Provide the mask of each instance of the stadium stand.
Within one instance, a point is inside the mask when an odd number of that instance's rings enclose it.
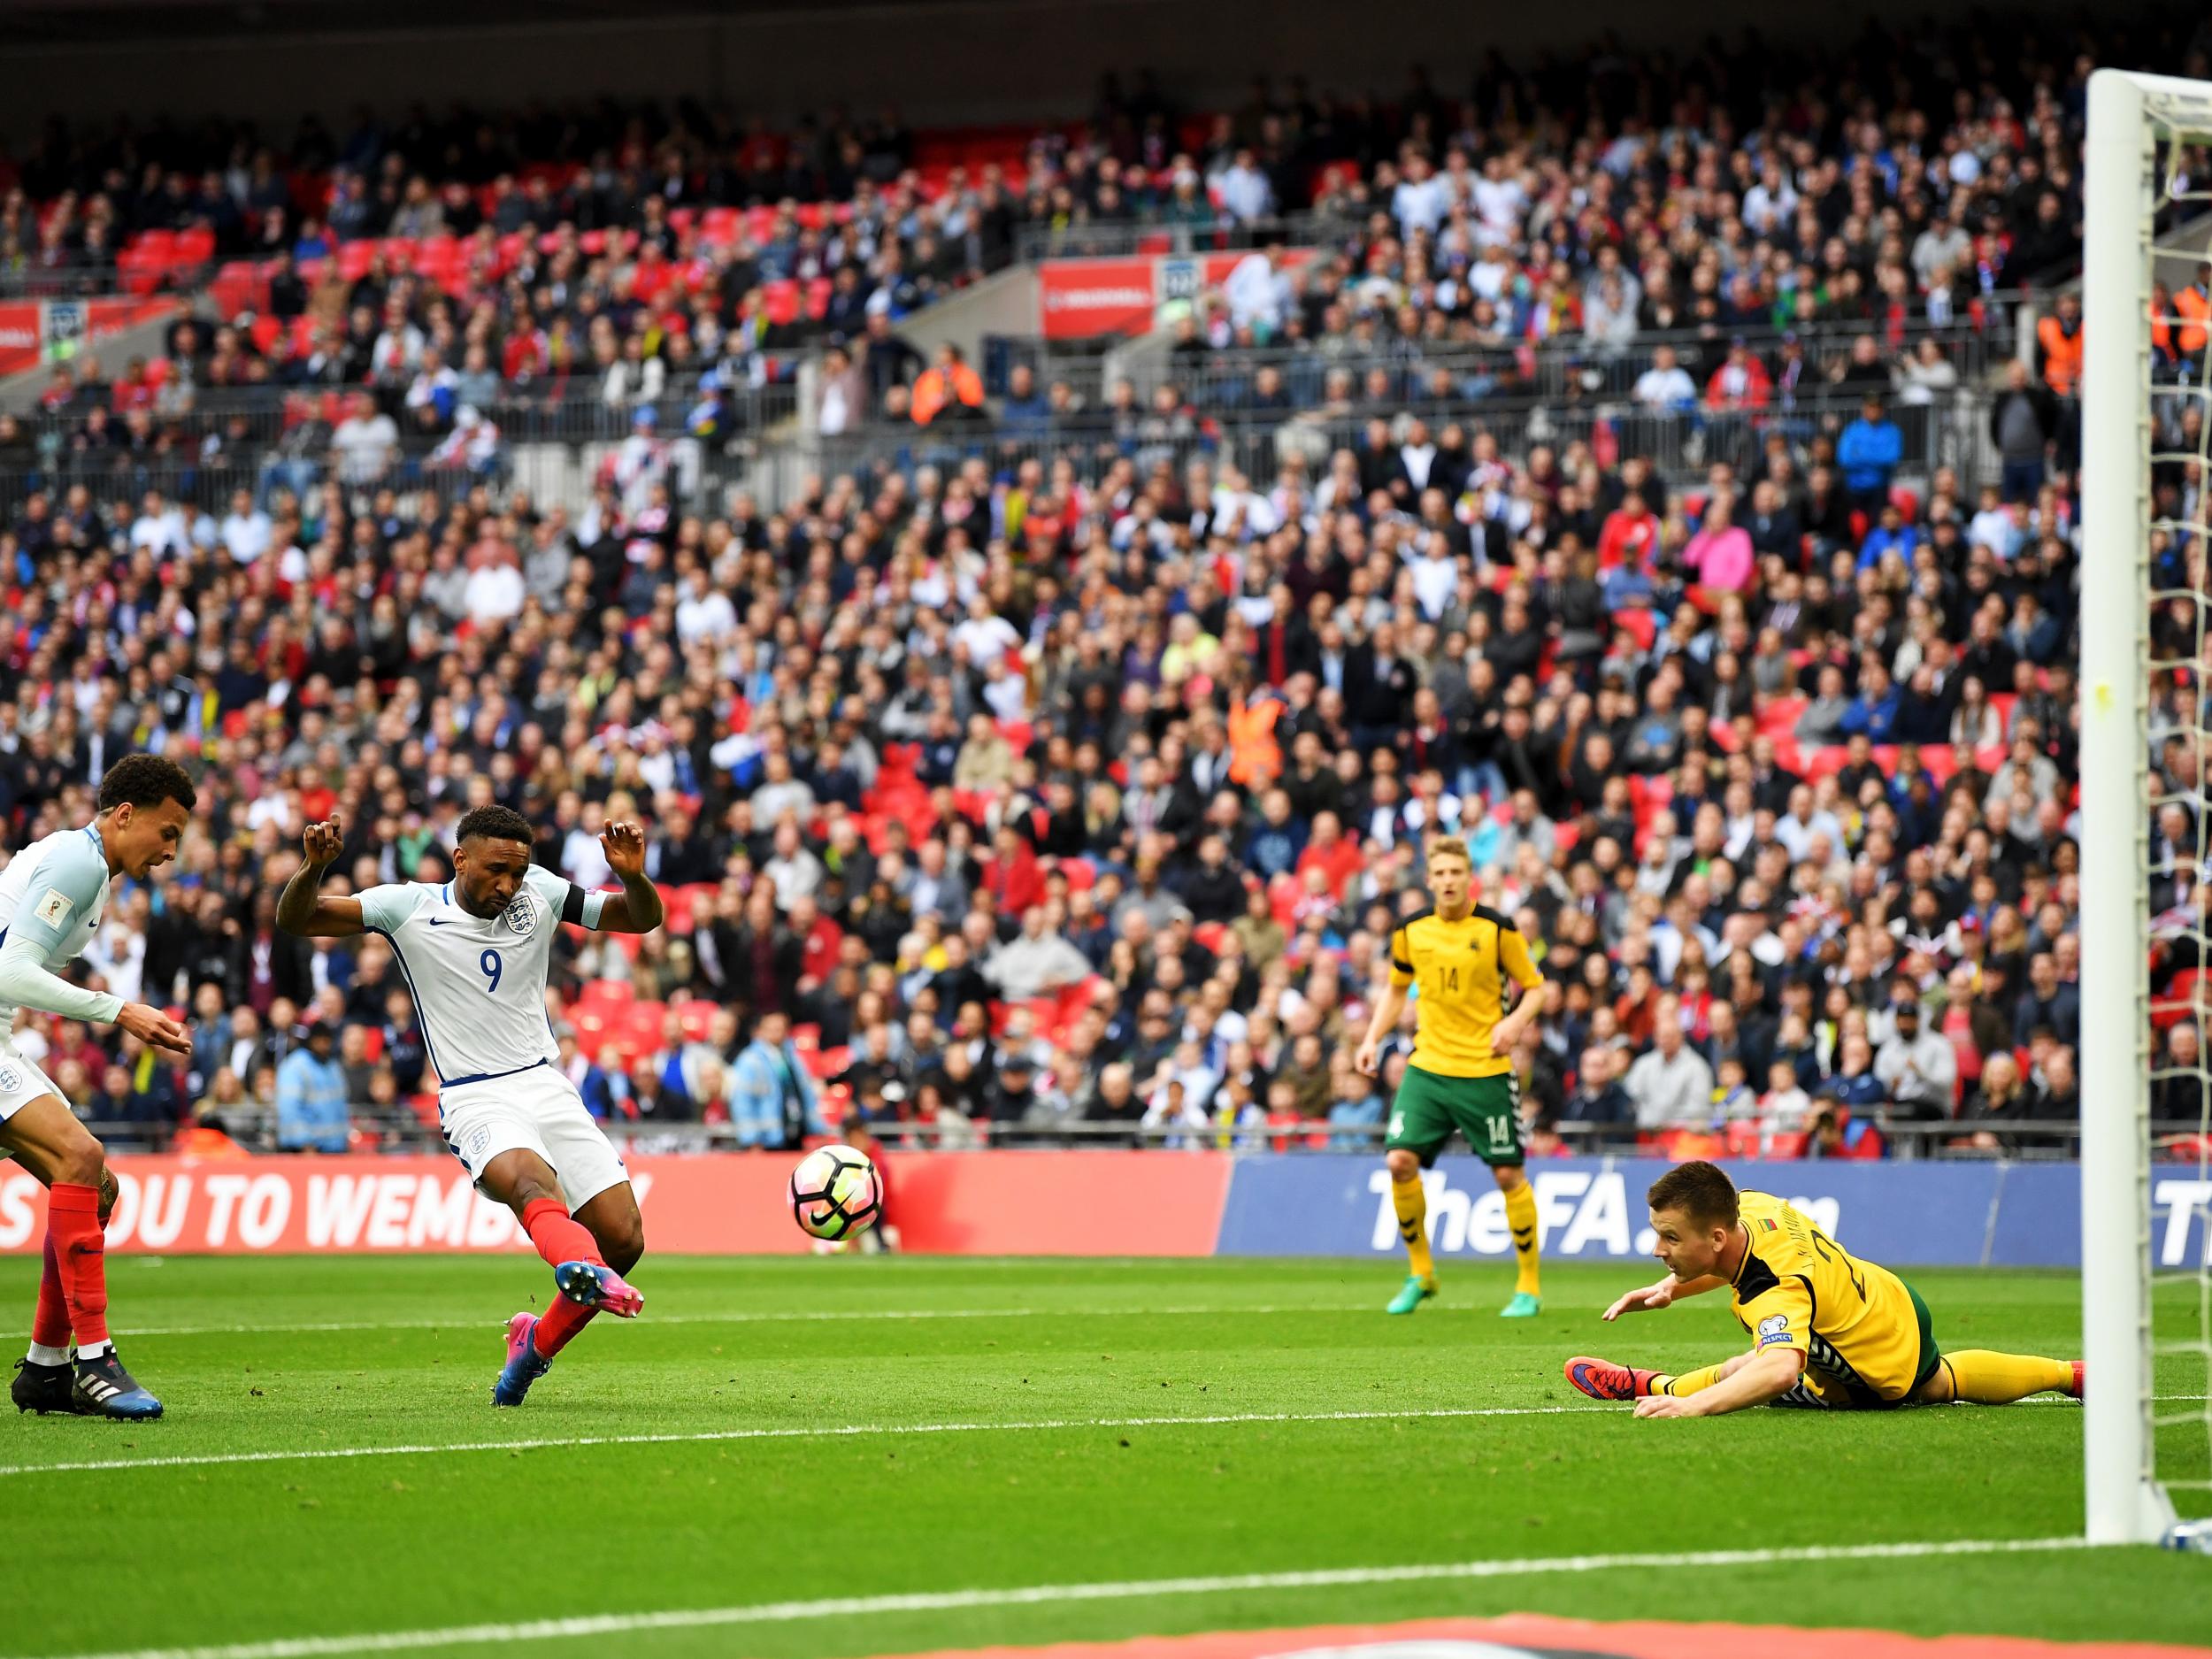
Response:
[[[1390,919],[1416,901],[1424,839],[1457,833],[1541,955],[1547,1014],[1517,1057],[1540,1148],[1643,1144],[1771,1156],[2063,1151],[2078,1110],[2074,658],[2077,311],[2024,297],[2070,274],[2085,56],[2013,64],[1987,39],[1895,40],[1878,79],[1839,63],[1758,98],[1715,57],[1660,111],[1632,68],[1600,59],[1537,75],[1486,65],[1463,101],[1425,93],[1389,107],[1263,86],[1247,110],[1192,118],[1140,94],[1068,128],[910,135],[888,124],[771,134],[614,111],[301,132],[284,154],[212,131],[163,154],[59,134],[23,162],[0,227],[7,277],[204,293],[215,315],[115,377],[81,357],[26,418],[0,417],[12,696],[0,703],[0,802],[15,842],[85,816],[88,782],[134,746],[198,757],[204,830],[175,872],[118,903],[89,960],[111,987],[186,1006],[199,1048],[188,1071],[65,1025],[18,1036],[124,1145],[213,1131],[253,1148],[303,1144],[279,1078],[310,1020],[339,1025],[356,1147],[419,1145],[433,1133],[421,1036],[382,944],[287,941],[268,902],[309,820],[343,818],[348,880],[437,879],[460,812],[495,798],[541,825],[541,858],[589,886],[608,817],[645,818],[672,920],[647,940],[578,939],[554,1010],[564,1064],[606,1117],[675,1136],[728,1122],[730,1070],[759,1010],[793,1013],[810,1069],[839,1102],[933,1143],[1120,1140],[1372,1148],[1386,1094],[1348,1066]],[[1149,368],[1110,381],[1038,348],[988,392],[964,363],[921,360],[896,327],[936,294],[1022,256],[1181,235],[1253,251],[1176,322]],[[672,464],[674,432],[777,444],[798,357],[823,348],[817,474],[780,495],[696,491]],[[581,490],[553,499],[515,487],[504,449],[524,433],[620,438]],[[2161,909],[2196,901],[2179,823],[2154,851]],[[2173,373],[2201,369],[2203,338],[2166,343]]]

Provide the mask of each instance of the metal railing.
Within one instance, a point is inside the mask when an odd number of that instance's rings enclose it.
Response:
[[[370,388],[333,386],[292,388],[196,390],[177,407],[150,413],[142,434],[112,412],[96,426],[88,411],[38,411],[20,421],[30,440],[28,450],[0,458],[0,521],[33,491],[60,492],[82,485],[100,499],[137,501],[149,488],[205,510],[226,508],[234,491],[248,488],[265,505],[270,489],[282,486],[300,496],[333,474],[328,399]],[[421,428],[403,406],[390,411],[401,434],[392,481],[415,483],[518,482],[534,490],[574,477],[573,465],[555,465],[547,449],[566,450],[568,462],[592,446],[612,446],[633,435],[640,411],[653,411],[657,436],[717,452],[753,442],[796,417],[800,389],[793,381],[738,386],[720,393],[710,412],[695,373],[673,382],[656,399],[607,400],[596,379],[537,392],[509,388],[480,411],[499,429],[500,454],[488,466],[438,465],[430,460],[449,431]]]
[[[1861,411],[1858,392],[1832,388],[1788,405],[1754,411],[1696,409],[1678,414],[1647,412],[1620,400],[1554,401],[1530,397],[1413,397],[1330,410],[1202,409],[1170,420],[1138,411],[1119,419],[1098,410],[1033,426],[1003,427],[990,421],[877,424],[853,434],[764,445],[750,462],[754,482],[768,503],[780,506],[810,474],[910,475],[920,467],[953,468],[978,457],[996,470],[1067,458],[1087,480],[1125,457],[1142,472],[1163,460],[1179,471],[1194,459],[1234,464],[1250,479],[1271,481],[1286,458],[1302,459],[1310,478],[1317,478],[1336,449],[1357,446],[1371,415],[1419,414],[1436,427],[1450,421],[1495,438],[1504,454],[1519,457],[1538,442],[1555,446],[1601,440],[1621,457],[1645,456],[1670,475],[1724,459],[1747,464],[1770,431],[1800,441],[1838,432]],[[1995,454],[1987,436],[1988,394],[1962,389],[1939,403],[1889,406],[1905,443],[1901,472],[1923,477],[1940,466],[1955,466],[1970,484],[1995,475]]]
[[[1018,227],[1013,242],[1016,263],[1032,263],[1052,258],[1140,256],[1194,257],[1272,246],[1301,248],[1341,245],[1362,234],[1363,219],[1314,211],[1244,221],[1207,204],[1202,216],[1172,219],[1156,209],[1129,219],[1104,220],[1079,217],[1062,223],[1030,223]]]

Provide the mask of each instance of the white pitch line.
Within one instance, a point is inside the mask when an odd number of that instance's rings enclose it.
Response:
[[[1602,1402],[1586,1405],[1293,1412],[1255,1412],[1202,1415],[814,1426],[778,1426],[653,1434],[561,1437],[344,1448],[322,1448],[0,1465],[0,1479],[79,1472],[341,1460],[388,1456],[643,1445],[1076,1430],[1461,1418],[1602,1413],[1614,1409]]]
[[[817,1619],[1109,1601],[1558,1574],[2070,1551],[2088,1547],[2081,1538],[1948,1540],[1694,1552],[1559,1556],[995,1588],[782,1601],[726,1607],[611,1614],[541,1620],[66,1655],[66,1659],[322,1659],[326,1656],[465,1646],[496,1645]]]
[[[845,1425],[825,1427],[790,1425],[660,1434],[559,1437],[462,1442],[263,1450],[252,1452],[0,1465],[0,1479],[81,1472],[359,1459],[388,1456],[645,1445],[692,1444],[740,1441],[1064,1431],[1067,1430],[1535,1417],[1558,1415],[1628,1415],[1622,1402],[1591,1404],[1302,1412],[1269,1412],[915,1424]],[[2015,1402],[2021,1405],[2074,1406],[2079,1403],[2063,1396],[2042,1395]]]
[[[1211,1306],[953,1309],[759,1310],[644,1316],[653,1325],[707,1325],[793,1322],[912,1321],[1059,1317],[1274,1316],[1292,1314],[1348,1314],[1372,1311],[1367,1303],[1356,1305],[1257,1304]],[[503,1319],[449,1318],[417,1320],[216,1325],[115,1329],[117,1338],[349,1333],[503,1328]],[[1431,1312],[1469,1314],[1480,1310],[1463,1307]]]

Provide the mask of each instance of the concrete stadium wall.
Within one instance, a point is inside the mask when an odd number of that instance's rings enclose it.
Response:
[[[1102,71],[1151,68],[1170,92],[1200,104],[1240,101],[1254,73],[1307,73],[1318,88],[1396,93],[1417,61],[1448,94],[1461,85],[1481,54],[1494,46],[1517,61],[1617,30],[1625,46],[1690,45],[1711,32],[1755,25],[1774,41],[1857,28],[1861,17],[1965,17],[1980,0],[1875,0],[1846,14],[1717,0],[1683,8],[1650,6],[1637,0],[1586,0],[1563,14],[1491,0],[1377,0],[1355,11],[1313,0],[948,0],[942,4],[806,8],[737,18],[649,19],[390,34],[367,27],[307,34],[244,28],[229,39],[11,47],[0,54],[0,136],[27,138],[53,113],[96,126],[116,116],[250,114],[280,136],[308,107],[338,128],[364,101],[381,109],[585,98],[692,97],[780,119],[841,106],[860,112],[895,104],[911,122],[977,123],[1087,111]],[[2056,8],[2034,0],[2008,19]]]

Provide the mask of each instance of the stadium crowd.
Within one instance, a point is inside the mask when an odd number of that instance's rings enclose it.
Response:
[[[88,964],[112,990],[185,1006],[196,1042],[189,1069],[66,1023],[17,1038],[121,1142],[320,1148],[422,1141],[425,1045],[383,942],[291,941],[273,915],[306,822],[342,818],[345,881],[440,880],[459,814],[495,799],[538,824],[541,860],[590,887],[607,876],[595,833],[611,816],[645,818],[672,924],[641,942],[579,938],[549,1009],[563,1061],[596,1111],[639,1127],[726,1122],[741,1145],[786,1146],[845,1111],[941,1143],[1106,1137],[1372,1148],[1402,1053],[1372,1084],[1348,1064],[1393,920],[1420,906],[1421,846],[1440,832],[1470,840],[1488,902],[1518,918],[1547,976],[1544,1015],[1515,1056],[1538,1150],[1636,1144],[1878,1157],[1904,1124],[1951,1125],[1934,1144],[1981,1152],[2054,1145],[2015,1126],[2076,1118],[2078,994],[2072,317],[1978,410],[2001,462],[1985,479],[1907,464],[1890,404],[1924,354],[1906,331],[2071,255],[2084,58],[2001,66],[1987,45],[1952,40],[1745,110],[1750,83],[1703,59],[1662,111],[1633,65],[1597,58],[1581,83],[1486,72],[1464,106],[1423,90],[1389,111],[1259,90],[1205,150],[1219,214],[1263,219],[1320,191],[1381,214],[1309,286],[1258,255],[1280,324],[1204,308],[1176,349],[1189,361],[1310,327],[1312,343],[1482,332],[1635,348],[1635,328],[1711,325],[1692,370],[1671,345],[1612,382],[1677,407],[1681,379],[1729,417],[1694,467],[1616,442],[1489,431],[1470,383],[1418,399],[1389,380],[1315,454],[1280,445],[1256,477],[1177,407],[1079,432],[1029,424],[1032,380],[992,408],[935,364],[985,442],[818,478],[789,502],[684,500],[644,418],[588,501],[565,502],[402,465],[398,417],[474,351],[508,379],[515,340],[558,320],[611,367],[667,319],[605,254],[452,303],[395,278],[378,303],[332,308],[356,392],[326,444],[286,454],[219,506],[87,485],[27,492],[1,530],[13,694],[0,703],[0,802],[12,844],[88,816],[88,785],[132,748],[191,757],[203,781],[200,834],[150,887],[119,893]],[[1104,111],[1099,146],[1037,156],[1054,215],[1115,207],[1162,173],[1172,115],[1139,94]],[[627,128],[606,150],[645,188],[557,209],[603,229],[650,229],[722,149]],[[1797,341],[1734,342],[1746,322],[1807,327],[1824,309],[1863,326],[1839,368],[1850,419],[1795,420],[1771,391]],[[913,420],[911,374],[870,380],[868,339],[891,337],[902,255],[851,234],[856,409]],[[402,128],[356,157],[391,216],[451,196]],[[2185,810],[2153,846],[2163,910],[2202,905]],[[695,359],[718,361],[752,301],[724,287],[693,294]],[[854,201],[906,188],[858,131],[838,139]],[[208,337],[248,384],[290,373],[245,330]],[[2193,787],[2181,743],[2161,751],[2170,787]],[[2201,573],[2180,543],[2161,549],[2177,585]],[[2159,693],[2177,728],[2196,725],[2170,676]],[[2196,1027],[2181,1019],[2161,1038],[2193,1064]],[[199,385],[196,339],[165,378]],[[724,180],[716,200],[787,195]]]
[[[1837,60],[1800,64],[1755,41],[1671,64],[1594,48],[1580,62],[1525,72],[1491,62],[1455,97],[1418,74],[1395,102],[1337,98],[1262,80],[1240,110],[1210,117],[1180,111],[1148,82],[1108,85],[1087,125],[1022,133],[915,134],[893,114],[772,132],[697,108],[357,116],[342,139],[311,116],[280,149],[250,128],[218,124],[133,137],[54,127],[18,163],[0,163],[0,281],[134,273],[204,284],[214,316],[181,327],[167,356],[108,373],[57,372],[43,434],[0,434],[0,463],[183,460],[284,435],[293,454],[326,448],[346,388],[369,390],[413,456],[440,448],[483,471],[503,425],[561,406],[638,410],[724,438],[759,419],[748,395],[790,375],[795,350],[834,345],[835,430],[878,419],[926,421],[979,412],[980,380],[924,360],[895,326],[930,300],[1029,250],[1133,245],[1141,231],[1209,246],[1300,242],[1312,260],[1256,259],[1185,326],[1181,365],[1255,349],[1303,357],[1288,373],[1246,370],[1187,388],[1199,411],[1471,401],[1550,388],[1539,360],[1548,350],[1656,412],[1785,405],[1882,373],[1926,396],[1958,382],[1957,341],[2002,325],[2001,296],[2066,274],[2078,260],[2082,56],[2074,42],[1870,34]],[[1894,371],[1818,347],[1872,328],[1891,355],[1926,335],[1933,348]],[[1755,366],[1730,349],[1743,334],[1774,336]],[[1053,414],[1042,387],[1021,398],[1020,423]],[[2186,54],[2148,20],[2136,47]],[[256,392],[283,420],[239,420]]]

